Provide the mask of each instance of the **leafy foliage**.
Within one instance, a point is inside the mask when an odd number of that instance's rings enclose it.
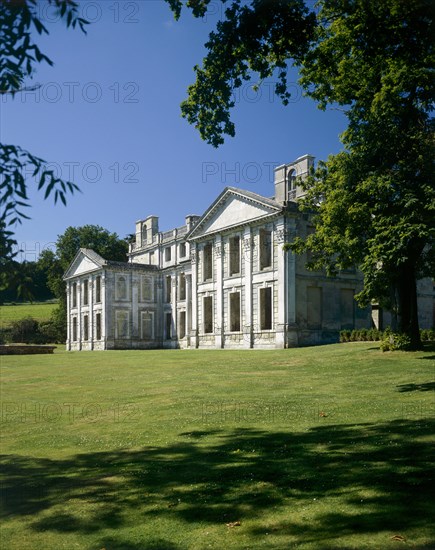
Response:
[[[60,201],[66,206],[66,197],[79,189],[73,182],[64,181],[54,175],[53,171],[44,169],[45,161],[18,146],[1,143],[0,148],[0,230],[3,256],[3,262],[8,264],[1,281],[2,285],[8,284],[13,277],[19,277],[19,272],[13,264],[15,240],[13,238],[13,232],[10,228],[28,217],[22,210],[30,205],[27,190],[28,184],[26,180],[28,174],[35,178],[38,183],[38,190],[43,190],[45,199],[54,195],[54,203]],[[42,62],[53,65],[53,61],[43,53],[33,39],[35,30],[38,35],[49,34],[41,19],[37,0],[26,0],[18,2],[11,0],[6,0],[0,3],[0,34],[2,38],[0,54],[0,94],[15,94],[26,89],[25,85],[28,79],[32,79],[37,65]],[[78,26],[84,33],[87,22],[78,15],[78,3],[70,0],[47,0],[58,11],[60,18],[64,20],[67,27],[75,28]]]
[[[202,139],[216,147],[224,142],[223,134],[235,136],[235,127],[230,117],[230,110],[235,106],[234,91],[255,76],[260,82],[276,73],[278,81],[274,90],[286,105],[291,97],[287,85],[288,60],[292,58],[296,63],[302,60],[315,27],[315,16],[305,6],[302,0],[276,0],[272,3],[268,0],[253,0],[249,6],[239,0],[235,0],[225,11],[225,19],[217,23],[216,30],[210,33],[209,40],[205,45],[209,53],[204,59],[202,67],[195,66],[196,82],[188,88],[188,98],[181,105],[182,115],[199,130]],[[191,8],[195,17],[202,17],[206,12],[209,0],[191,1],[185,4]],[[179,0],[167,0],[178,19],[183,3]]]

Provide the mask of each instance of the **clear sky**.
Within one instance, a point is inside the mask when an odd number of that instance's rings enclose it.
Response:
[[[32,82],[41,84],[40,90],[1,99],[1,142],[19,145],[45,160],[64,179],[72,179],[80,186],[82,193],[68,198],[67,208],[42,197],[30,175],[28,181],[32,206],[27,212],[33,218],[16,227],[16,236],[20,247],[24,250],[19,259],[35,260],[38,252],[47,246],[52,248],[55,240],[69,225],[98,224],[122,237],[134,231],[135,221],[152,214],[160,217],[160,231],[184,224],[185,214],[202,214],[225,186],[235,186],[269,196],[273,195],[273,166],[289,162],[308,152],[321,160],[341,150],[339,136],[347,124],[342,112],[334,110],[321,112],[312,100],[303,98],[296,71],[289,74],[294,100],[285,108],[273,93],[273,77],[256,94],[248,84],[237,93],[233,118],[236,124],[236,138],[227,138],[224,145],[216,149],[202,141],[197,131],[180,116],[180,104],[194,78],[193,67],[204,58],[206,37],[221,15],[221,3],[217,0],[211,3],[212,14],[203,19],[194,19],[187,9],[176,23],[167,4],[162,0],[122,1],[80,1],[80,14],[91,22],[86,36],[79,30],[67,30],[44,1],[39,3],[40,12],[50,35],[36,38],[40,47],[55,63],[54,68],[42,63]]]

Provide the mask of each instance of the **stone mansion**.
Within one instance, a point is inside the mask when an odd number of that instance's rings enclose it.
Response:
[[[129,263],[108,261],[89,249],[81,249],[64,276],[67,285],[68,325],[67,350],[84,350],[171,348],[282,348],[338,341],[339,330],[371,327],[371,310],[357,308],[354,295],[362,289],[362,275],[356,270],[345,271],[335,278],[328,277],[322,272],[310,272],[305,269],[306,257],[283,251],[282,245],[298,235],[304,236],[312,230],[308,216],[298,212],[297,201],[304,191],[296,185],[297,176],[304,177],[314,163],[313,157],[305,155],[295,161],[275,168],[275,193],[272,199],[239,188],[227,187],[201,216],[190,215],[185,217],[185,225],[166,232],[159,232],[158,217],[150,216],[136,223],[136,240],[129,247]],[[428,311],[422,313],[432,319],[433,297]]]

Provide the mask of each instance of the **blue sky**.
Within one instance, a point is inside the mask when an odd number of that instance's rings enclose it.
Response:
[[[201,140],[198,132],[181,117],[180,104],[194,78],[193,68],[205,55],[204,42],[220,16],[221,2],[211,2],[212,14],[198,21],[186,10],[177,23],[164,0],[122,1],[84,1],[80,2],[80,14],[91,21],[86,36],[78,30],[67,30],[43,1],[38,5],[50,35],[37,38],[40,49],[55,61],[54,68],[42,63],[32,82],[41,84],[40,90],[0,100],[1,117],[0,127],[2,143],[16,144],[45,159],[63,179],[74,179],[83,193],[68,198],[67,206],[57,205],[36,191],[35,181],[28,179],[32,207],[27,213],[33,218],[16,227],[17,241],[23,250],[18,259],[34,260],[40,250],[53,246],[55,239],[70,225],[98,224],[122,237],[134,231],[135,221],[152,214],[160,217],[160,230],[183,225],[186,214],[201,214],[227,184],[269,196],[273,195],[273,166],[289,162],[308,152],[321,160],[341,150],[338,135],[345,129],[346,121],[340,110],[320,111],[312,100],[303,98],[295,70],[289,73],[289,80],[292,84],[293,101],[285,108],[273,93],[273,78],[266,82],[257,94],[247,84],[236,96],[237,103],[233,115],[236,126],[236,138],[227,138],[224,145],[215,149]]]

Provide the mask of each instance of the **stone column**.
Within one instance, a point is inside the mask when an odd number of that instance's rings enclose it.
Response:
[[[285,241],[285,230],[284,219],[281,219],[276,223],[274,231],[273,242],[277,244],[274,247],[273,253],[277,255],[277,284],[273,292],[277,292],[278,306],[277,318],[274,319],[275,331],[275,347],[280,348],[286,347],[286,327],[287,305],[287,261],[286,254],[283,250],[282,247]]]
[[[187,347],[190,347],[191,343],[192,318],[192,274],[186,274],[186,322],[186,341]]]
[[[77,281],[77,339],[78,349],[81,350],[82,348],[82,314],[81,310],[82,302],[82,282],[79,278]]]
[[[223,301],[223,243],[221,235],[217,235],[214,244],[214,255],[216,271],[216,276],[215,287],[216,291],[215,295],[216,305],[215,303],[216,311],[216,324],[214,328],[215,336],[215,344],[216,348],[224,348],[224,330]]]
[[[191,255],[192,277],[192,315],[191,338],[191,346],[197,348],[198,346],[198,301],[197,292],[198,270],[198,252],[196,243],[191,243]]]
[[[92,351],[94,348],[94,306],[93,308],[94,302],[94,295],[95,275],[92,275],[88,280],[88,308],[89,312],[88,317],[88,335],[90,347]]]
[[[72,337],[71,332],[72,328],[71,327],[71,311],[70,313],[71,305],[71,301],[70,297],[71,289],[71,284],[69,280],[66,285],[66,289],[67,311],[67,331],[66,350],[70,351],[71,349],[71,341]]]
[[[285,254],[287,276],[286,281],[287,286],[286,323],[287,333],[286,342],[286,346],[297,346],[298,342],[296,322],[296,255],[288,250]],[[287,242],[291,242],[296,237],[296,224],[295,219],[288,220],[287,238]]]
[[[138,275],[138,280],[134,278],[134,275],[132,271],[131,276],[131,315],[132,323],[131,332],[130,336],[131,340],[139,339],[139,330],[140,332],[139,323],[139,309],[138,305],[140,288],[140,282],[141,274]]]
[[[106,300],[106,275],[103,271],[101,274],[101,290],[100,288],[101,296],[101,337],[103,344],[103,349],[107,349],[107,323]]]
[[[244,319],[242,326],[244,340],[243,347],[252,348],[253,346],[253,322],[252,299],[253,286],[252,283],[252,255],[252,247],[253,243],[250,227],[246,227],[243,234],[242,241],[243,250],[242,248],[244,267],[244,277],[242,280],[242,287],[241,292],[244,293],[244,311],[241,311]]]

